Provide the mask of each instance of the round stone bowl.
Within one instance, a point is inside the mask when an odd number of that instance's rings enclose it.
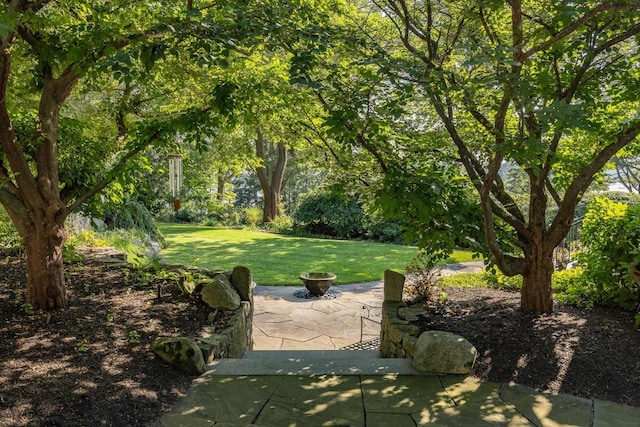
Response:
[[[333,282],[336,278],[336,275],[331,273],[317,272],[312,272],[308,273],[304,273],[299,277],[303,282],[308,291],[313,295],[318,296],[324,295],[327,290],[329,289]]]

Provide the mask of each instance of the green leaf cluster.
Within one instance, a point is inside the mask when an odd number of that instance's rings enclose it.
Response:
[[[628,309],[636,309],[640,303],[640,289],[630,275],[630,263],[640,261],[640,206],[631,206],[604,198],[597,198],[590,203],[582,225],[581,240],[585,248],[582,253],[578,254],[578,260],[584,268],[584,272],[579,282],[580,289],[573,288],[574,293],[580,291],[583,295],[583,300],[592,305],[597,304],[616,306]]]

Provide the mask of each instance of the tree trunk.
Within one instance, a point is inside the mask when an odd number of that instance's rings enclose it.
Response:
[[[225,176],[221,173],[220,172],[217,178],[217,198],[220,203],[224,202],[225,191],[226,181]]]
[[[31,223],[32,228],[23,235],[23,242],[26,252],[27,291],[26,296],[27,303],[31,304],[35,310],[42,310],[65,307],[67,302],[63,263],[63,246],[67,238],[67,233],[63,220],[53,219],[49,221],[39,221]]]
[[[277,142],[277,156],[274,168],[267,164],[265,145],[267,141],[260,128],[257,128],[256,153],[257,157],[261,159],[262,164],[255,168],[263,193],[264,204],[263,217],[263,222],[268,223],[280,214],[280,197],[287,163],[288,151],[286,145],[282,142]]]
[[[553,301],[551,281],[554,270],[552,252],[548,255],[541,251],[530,251],[532,245],[525,249],[525,256],[528,268],[523,275],[523,285],[521,289],[521,309],[526,312],[535,313],[551,313],[553,310]]]

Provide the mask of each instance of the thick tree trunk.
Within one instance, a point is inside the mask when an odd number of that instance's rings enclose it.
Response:
[[[32,222],[32,229],[23,234],[23,243],[25,247],[27,259],[26,263],[27,283],[26,301],[37,310],[43,309],[64,308],[67,302],[63,264],[63,246],[67,238],[67,232],[64,226],[64,221],[53,220],[44,222]]]
[[[551,313],[553,310],[553,299],[551,281],[554,268],[552,255],[543,252],[527,251],[526,257],[528,269],[523,275],[523,285],[521,289],[521,309],[526,312],[537,313]]]
[[[275,218],[280,215],[280,194],[273,186],[269,186],[268,193],[264,193],[264,201],[263,222],[267,223]]]
[[[255,169],[262,188],[264,201],[263,222],[268,223],[280,214],[280,197],[288,158],[288,151],[286,145],[282,142],[277,143],[277,156],[274,168],[266,164],[266,152],[265,145],[267,141],[262,131],[258,128],[256,142],[256,154],[262,161],[262,165]]]

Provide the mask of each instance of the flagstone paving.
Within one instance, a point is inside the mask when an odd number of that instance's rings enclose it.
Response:
[[[253,351],[246,353],[243,359],[215,361],[204,375],[197,379],[188,393],[158,424],[166,427],[189,426],[316,426],[411,427],[428,425],[441,426],[519,426],[640,427],[640,409],[611,403],[565,395],[544,394],[519,385],[485,382],[462,376],[421,375],[411,369],[408,359],[377,359],[376,351],[334,351],[344,347],[357,348],[365,341],[378,338],[383,294],[383,282],[340,286],[342,298],[328,300],[300,299],[292,294],[301,287],[254,287]],[[480,268],[475,264],[452,267],[447,273]]]

